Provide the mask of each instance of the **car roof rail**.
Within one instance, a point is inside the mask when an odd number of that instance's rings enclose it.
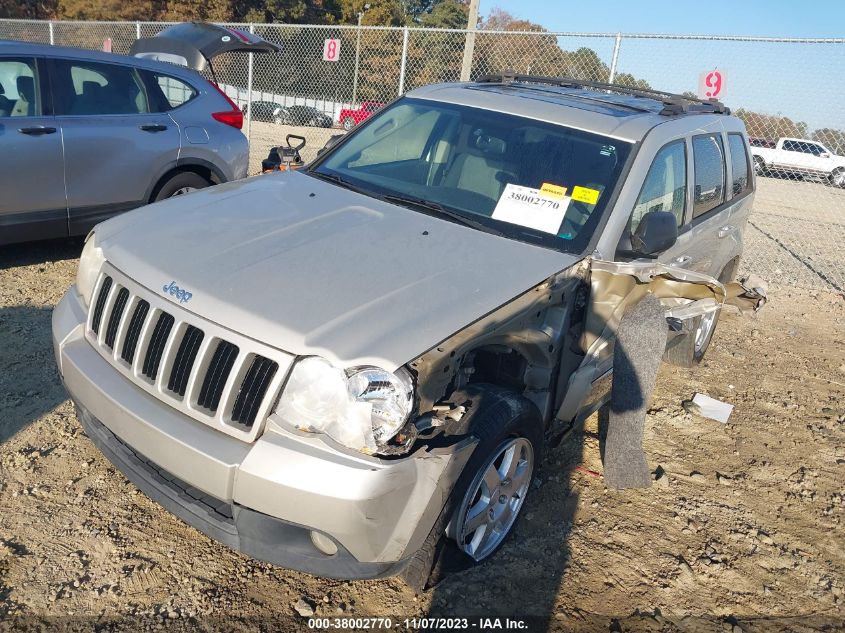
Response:
[[[606,91],[624,95],[653,99],[661,102],[664,106],[660,114],[666,116],[697,113],[718,114],[730,115],[731,109],[716,99],[702,99],[658,90],[629,87],[615,84],[583,80],[567,77],[555,77],[520,74],[507,70],[499,74],[485,75],[476,80],[476,83],[495,83],[506,85],[517,82],[526,83],[542,84],[561,87],[584,88]]]

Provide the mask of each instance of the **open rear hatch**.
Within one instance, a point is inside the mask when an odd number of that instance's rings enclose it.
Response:
[[[153,37],[137,39],[131,47],[129,53],[133,56],[167,62],[189,67],[201,72],[207,67],[213,72],[211,60],[221,54],[235,52],[268,53],[281,51],[281,47],[251,33],[232,28],[197,22],[175,24],[164,29]]]

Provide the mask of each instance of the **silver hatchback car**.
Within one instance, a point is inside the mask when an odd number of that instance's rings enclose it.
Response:
[[[136,42],[139,57],[13,41],[0,41],[0,152],[4,167],[0,172],[0,244],[85,234],[97,223],[116,214],[181,193],[244,177],[248,167],[248,141],[240,130],[244,118],[240,110],[220,88],[197,72],[216,54],[236,50],[265,51],[277,48],[259,38],[213,25],[183,24],[168,28],[158,36]]]

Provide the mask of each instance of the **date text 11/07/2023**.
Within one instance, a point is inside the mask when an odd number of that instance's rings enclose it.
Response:
[[[529,625],[526,620],[517,618],[487,617],[423,617],[405,618],[373,617],[341,617],[337,618],[308,618],[308,628],[312,630],[427,630],[435,631],[448,630],[472,630],[485,631],[508,630],[529,630]]]

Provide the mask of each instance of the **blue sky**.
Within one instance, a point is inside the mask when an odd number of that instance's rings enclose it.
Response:
[[[480,0],[480,12],[482,16],[496,6],[514,15],[543,24],[547,29],[557,31],[579,31],[643,33],[746,35],[780,37],[845,37],[845,1],[841,0],[722,0],[680,0],[673,3],[661,0]]]
[[[727,73],[725,103],[736,108],[742,106],[770,114],[779,114],[809,123],[811,129],[828,126],[845,129],[845,44],[808,44],[700,41],[628,40],[623,39],[619,57],[619,71],[646,78],[652,86],[672,91],[696,90],[699,73],[717,67]],[[480,12],[483,17],[496,6],[514,15],[540,24],[552,31],[615,33],[657,33],[691,35],[742,35],[764,37],[845,38],[845,0],[705,0],[669,2],[662,0],[480,0]],[[614,48],[612,40],[574,38],[558,41],[562,48],[570,50],[583,46],[593,48],[608,65]]]

